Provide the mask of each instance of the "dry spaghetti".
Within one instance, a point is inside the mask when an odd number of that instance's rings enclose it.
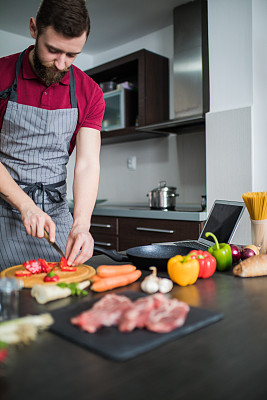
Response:
[[[242,195],[244,202],[249,213],[251,221],[252,220],[263,220],[267,219],[267,192],[250,192]]]

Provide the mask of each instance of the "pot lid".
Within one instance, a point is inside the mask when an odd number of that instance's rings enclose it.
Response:
[[[154,189],[150,192],[154,192],[169,191],[175,192],[177,188],[175,187],[168,186],[166,185],[166,181],[160,181],[157,188]]]

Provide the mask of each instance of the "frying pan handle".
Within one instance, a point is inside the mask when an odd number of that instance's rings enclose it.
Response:
[[[115,250],[109,250],[98,246],[94,246],[94,251],[96,251],[107,256],[113,260],[116,261],[120,262],[129,261],[129,259],[127,255],[124,255],[119,253]]]

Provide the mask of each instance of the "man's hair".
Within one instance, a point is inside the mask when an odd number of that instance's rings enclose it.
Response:
[[[55,31],[67,37],[73,38],[74,37],[78,37],[82,35],[85,30],[86,34],[87,38],[90,31],[90,20],[85,0],[42,0],[36,18],[36,23],[39,36],[46,27],[52,26]]]

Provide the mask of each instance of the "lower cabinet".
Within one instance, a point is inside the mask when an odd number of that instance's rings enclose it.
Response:
[[[112,217],[92,216],[91,223],[91,227],[90,231],[94,239],[95,244],[102,247],[106,249],[112,249],[119,250],[119,239],[118,222],[118,218]]]
[[[188,239],[197,239],[205,222],[177,220],[161,220],[137,218],[109,217],[101,216],[93,216],[90,231],[95,241],[96,245],[106,248],[113,249],[120,251],[126,250],[132,247],[147,245],[152,243],[169,242]]]

